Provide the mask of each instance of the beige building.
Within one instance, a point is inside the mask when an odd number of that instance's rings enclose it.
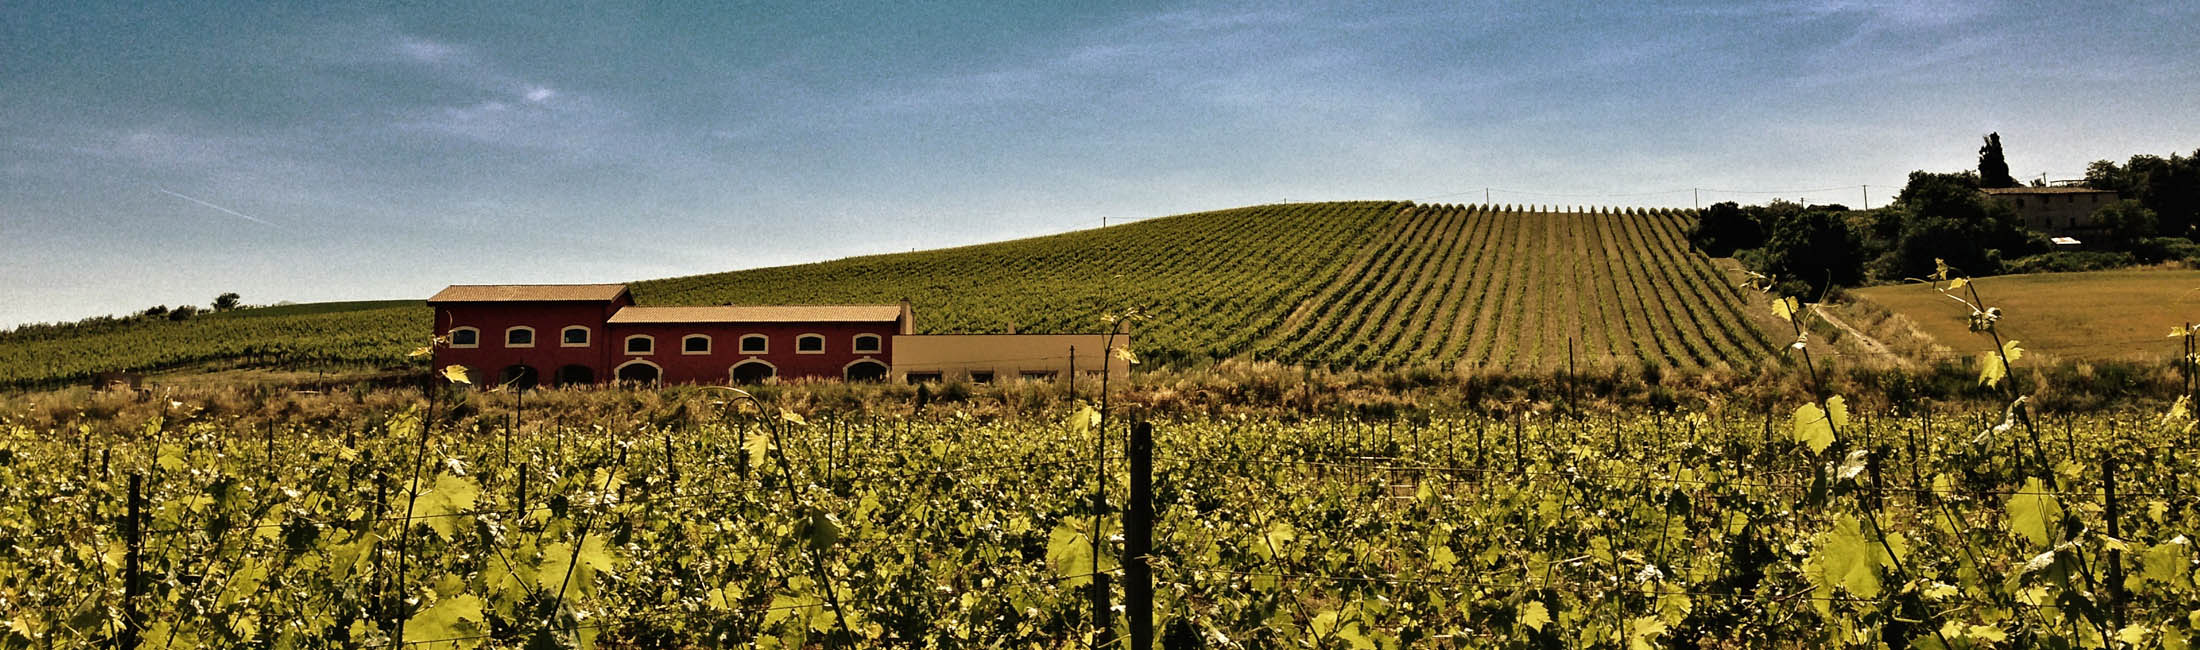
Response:
[[[908,382],[945,381],[995,382],[1019,378],[1042,380],[1060,380],[1072,376],[1098,378],[1103,369],[1109,336],[1104,334],[945,334],[941,335],[905,335],[893,337],[894,361],[891,371],[895,380]],[[1108,368],[1112,380],[1127,380],[1130,364],[1116,359]],[[1114,336],[1114,347],[1125,348],[1132,346],[1128,333]]]
[[[2092,217],[2095,212],[2120,199],[2116,191],[2073,186],[2023,187],[1981,189],[1981,191],[2009,205],[2023,221],[2028,229],[2055,235],[2090,235],[2093,229]]]

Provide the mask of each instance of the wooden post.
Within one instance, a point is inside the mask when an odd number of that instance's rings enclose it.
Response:
[[[1125,586],[1132,650],[1150,650],[1153,646],[1153,590],[1151,569],[1148,562],[1151,546],[1154,513],[1151,497],[1152,447],[1152,428],[1150,423],[1141,421],[1133,425],[1128,449],[1130,502],[1125,530]]]
[[[125,593],[122,610],[122,626],[116,641],[116,648],[131,649],[137,648],[142,622],[137,612],[137,604],[144,591],[141,560],[143,541],[142,521],[144,505],[144,499],[141,491],[142,475],[138,473],[131,473],[129,483],[127,516],[124,522],[124,535],[127,541],[127,551],[124,577],[125,581]]]
[[[518,520],[524,520],[528,514],[527,510],[529,470],[529,464],[523,461],[518,467],[518,478],[515,485],[516,493],[516,510],[515,515]]]
[[[2108,582],[2111,617],[2115,628],[2122,629],[2125,625],[2125,614],[2124,607],[2126,600],[2121,552],[2110,548],[2108,552]],[[2116,464],[2111,455],[2104,454],[2101,460],[2101,469],[2104,485],[2105,514],[2108,536],[2121,540],[2119,525],[2120,510],[2116,495],[2115,471]]]

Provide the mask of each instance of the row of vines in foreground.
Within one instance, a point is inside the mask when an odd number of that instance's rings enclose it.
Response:
[[[0,422],[0,647],[88,647],[108,643],[127,604],[149,621],[141,647],[493,646],[810,647],[842,641],[861,647],[1063,647],[1092,633],[1085,591],[1095,571],[1118,574],[1119,513],[1091,506],[1095,476],[1106,476],[1111,501],[1125,493],[1119,430],[1104,457],[1091,426],[960,419],[834,421],[734,413],[677,429],[605,427],[538,416],[514,433],[491,427],[452,430],[419,406],[316,429],[238,429],[179,404],[175,416],[125,433],[38,431]],[[1770,417],[1684,417],[1396,421],[1220,419],[1159,424],[1155,458],[1157,620],[1171,647],[2182,647],[2200,620],[2192,543],[2200,513],[2188,433],[2145,419],[2094,416],[2042,423],[2052,438],[2030,442],[1978,419],[1852,417],[1841,438],[1815,453]],[[143,475],[148,525],[141,538],[145,596],[124,604],[126,479]],[[2104,461],[2115,469],[2116,497],[2108,495]]]

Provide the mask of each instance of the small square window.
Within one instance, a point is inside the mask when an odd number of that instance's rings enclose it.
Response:
[[[745,335],[740,342],[740,350],[744,353],[765,353],[768,348],[768,338],[763,335]]]
[[[816,335],[805,335],[797,338],[797,352],[802,353],[818,353],[824,351],[824,337]]]
[[[995,373],[991,371],[973,371],[969,373],[971,383],[985,384],[989,384],[993,382]]]
[[[455,347],[472,347],[478,345],[478,331],[468,328],[454,330],[450,332],[449,337],[450,344]]]
[[[710,352],[711,348],[711,339],[706,336],[699,336],[690,336],[683,339],[683,352],[689,354],[702,354]]]
[[[580,346],[589,344],[590,332],[587,328],[581,327],[570,327],[562,331],[561,337],[561,341],[563,345],[572,346]]]
[[[514,346],[532,346],[534,342],[533,335],[533,330],[529,329],[520,328],[518,329],[512,329],[507,331],[507,345]]]
[[[1048,371],[1023,371],[1019,374],[1022,378],[1032,380],[1041,380],[1052,381],[1058,376],[1056,371],[1046,370]]]
[[[942,381],[942,372],[932,371],[930,372],[911,372],[906,374],[906,380],[909,384],[932,383],[937,383]]]
[[[653,339],[647,336],[635,336],[626,339],[626,351],[630,354],[648,354],[653,352]]]
[[[855,336],[853,343],[853,350],[858,353],[876,353],[881,351],[881,337],[869,334]]]

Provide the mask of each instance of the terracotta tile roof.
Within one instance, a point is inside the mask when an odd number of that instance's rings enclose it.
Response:
[[[486,302],[610,302],[627,291],[624,284],[570,284],[566,285],[451,285],[428,299],[427,303]]]
[[[2100,193],[2114,193],[2115,190],[2100,189],[2087,187],[2056,186],[2054,187],[2021,187],[1999,188],[1981,188],[1983,192],[1994,195],[2015,194],[2077,194]]]
[[[903,312],[901,305],[759,305],[711,306],[624,307],[610,317],[608,322],[613,324],[712,323],[752,323],[893,322],[899,320]]]

